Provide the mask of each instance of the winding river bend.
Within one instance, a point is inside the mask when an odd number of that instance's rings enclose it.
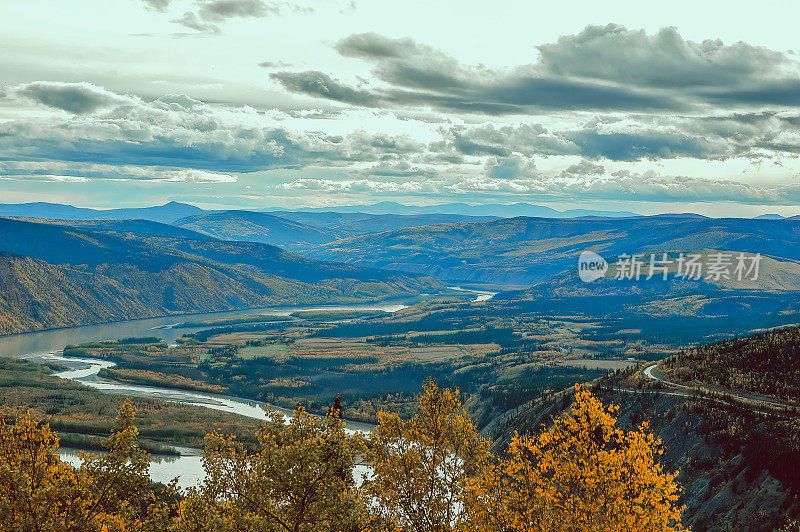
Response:
[[[174,328],[178,323],[189,320],[197,321],[253,314],[290,317],[293,312],[315,310],[379,310],[392,313],[408,307],[401,300],[370,304],[278,307],[164,317],[35,332],[0,337],[0,356],[21,357],[41,362],[55,361],[69,368],[54,375],[73,380],[107,393],[151,398],[225,411],[257,419],[266,419],[263,403],[243,398],[151,386],[134,385],[100,377],[100,369],[113,366],[113,362],[98,359],[63,357],[61,351],[65,345],[133,337],[157,337],[171,344],[181,335],[209,328],[208,326],[193,328]],[[183,489],[197,484],[204,478],[200,450],[175,446],[181,456],[153,456],[149,475],[156,481],[165,482],[177,477],[179,484]],[[77,465],[81,462],[76,449],[61,448],[60,453],[64,460]],[[374,425],[347,421],[347,431],[370,431]],[[495,294],[476,290],[476,301],[486,301]],[[273,407],[288,416],[292,413],[285,409]]]

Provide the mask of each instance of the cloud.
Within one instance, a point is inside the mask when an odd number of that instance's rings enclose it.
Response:
[[[430,175],[431,171],[420,168],[419,166],[413,165],[408,161],[403,159],[397,160],[394,159],[382,161],[377,165],[373,166],[365,170],[364,173],[372,176],[391,177],[404,177]]]
[[[483,67],[464,67],[453,59],[431,48],[419,46],[405,40],[393,43],[384,39],[377,43],[360,37],[358,42],[340,42],[338,46],[351,55],[370,59],[378,63],[372,73],[385,85],[366,88],[354,88],[320,71],[282,72],[274,73],[269,76],[291,92],[306,94],[351,105],[373,107],[413,106],[460,112],[492,115],[525,114],[540,110],[673,110],[682,109],[684,105],[670,95],[651,95],[622,87],[577,80],[544,78],[522,68],[509,72],[493,71]],[[410,55],[400,55],[403,49],[409,50]]]
[[[285,88],[291,92],[300,93],[355,105],[364,106],[374,106],[378,101],[377,97],[366,91],[351,88],[323,73],[318,71],[294,72],[279,72],[271,74],[271,78],[277,81]]]
[[[116,165],[186,168],[226,174],[278,168],[300,168],[312,165],[345,166],[368,163],[377,164],[392,158],[425,152],[426,145],[406,135],[391,135],[358,130],[342,135],[327,134],[318,130],[288,129],[282,122],[288,117],[277,112],[274,119],[249,107],[228,107],[211,105],[184,95],[166,95],[149,102],[133,96],[126,97],[96,87],[109,103],[106,107],[66,118],[60,114],[0,122],[0,153],[8,160],[35,159]]]
[[[430,147],[442,151],[446,147],[468,156],[506,156],[514,152],[526,155],[579,155],[591,159],[603,158],[618,161],[628,161],[688,158],[703,160],[726,160],[734,158],[758,159],[800,155],[800,119],[794,113],[763,111],[755,113],[732,113],[712,116],[650,115],[631,115],[625,116],[599,115],[580,124],[552,131],[537,123],[526,123],[497,127],[491,124],[470,127],[459,125],[443,131],[444,145]]]
[[[526,177],[534,177],[539,175],[533,160],[529,160],[513,154],[513,156],[500,158],[493,158],[488,161],[486,167],[486,176],[492,179],[516,179]]]
[[[653,35],[648,35],[642,30],[631,30],[616,23],[603,26],[590,25],[578,34],[562,36],[556,42],[537,46],[540,53],[539,65],[543,71],[551,75],[578,77],[597,80],[606,80],[634,85],[667,88],[724,87],[797,73],[797,64],[782,53],[740,42],[727,46],[719,39],[697,43],[683,39],[674,27],[663,28]]]
[[[606,201],[705,203],[730,202],[752,205],[787,205],[800,203],[800,184],[786,183],[764,185],[728,180],[716,180],[676,175],[664,175],[651,170],[642,172],[618,171],[610,174],[580,175],[566,173],[550,174],[537,171],[532,167],[523,172],[516,171],[521,161],[513,159],[488,163],[481,174],[469,176],[457,175],[446,176],[432,175],[400,180],[383,179],[323,178],[299,178],[273,186],[273,190],[287,192],[314,192],[322,194],[357,193],[380,193],[424,197],[430,200],[447,201],[462,200],[465,196],[474,201],[573,201],[579,202]],[[494,172],[498,168],[511,170],[504,173]]]
[[[261,18],[281,14],[281,7],[278,3],[264,0],[197,0],[198,7],[197,11],[188,11],[181,17],[170,21],[202,33],[222,33],[218,24],[233,18]],[[164,0],[154,0],[160,2]]]
[[[582,176],[601,175],[605,173],[605,168],[601,165],[586,159],[582,159],[578,164],[571,165],[563,172],[568,175]]]
[[[196,13],[188,11],[179,18],[170,20],[174,23],[177,23],[201,33],[220,33],[221,29],[217,25],[203,21]]]
[[[281,68],[290,67],[292,64],[282,61],[265,61],[258,63],[258,66],[264,68]]]
[[[800,203],[800,185],[765,186],[724,180],[718,181],[681,176],[665,176],[652,171],[636,173],[622,171],[602,178],[569,180],[554,176],[538,176],[534,178],[509,179],[484,175],[442,180],[429,179],[394,182],[368,180],[303,178],[278,185],[274,189],[286,191],[314,191],[326,193],[353,192],[385,192],[424,196],[441,200],[451,200],[468,195],[476,200],[519,200],[538,201],[544,200],[577,201],[625,201],[669,203],[674,202],[698,203],[727,201],[753,205],[776,205]]]
[[[410,38],[396,39],[389,38],[375,33],[363,33],[361,34],[354,34],[340,40],[335,44],[335,49],[345,56],[370,59],[391,58],[401,58],[421,54],[423,49],[428,53],[436,53],[431,47],[422,47]]]
[[[130,101],[127,97],[113,93],[105,89],[89,83],[71,83],[38,81],[12,87],[9,92],[14,98],[25,99],[76,114],[83,114],[95,112],[99,109]]]
[[[767,185],[622,170],[607,174],[605,161],[616,161],[614,169],[625,168],[625,161],[679,157],[712,160],[800,155],[800,117],[795,111],[762,111],[700,116],[634,114],[597,116],[572,123],[560,121],[557,129],[535,122],[472,125],[400,120],[376,111],[342,111],[340,115],[319,117],[208,103],[182,94],[168,94],[153,100],[118,94],[93,85],[36,82],[9,88],[9,97],[38,104],[47,101],[54,110],[48,113],[37,112],[0,123],[0,175],[3,179],[78,182],[97,180],[218,184],[239,181],[242,174],[272,169],[269,180],[287,180],[272,188],[277,194],[342,193],[407,196],[478,201],[482,199],[585,201],[736,201],[742,203],[772,205],[800,202],[798,187],[790,183]],[[67,87],[95,97],[90,105],[77,106],[49,96]],[[549,171],[538,168],[533,159],[571,156],[570,163]],[[388,122],[411,134],[384,134]],[[371,123],[371,131],[349,128]],[[66,107],[74,111],[70,114],[60,112]]]
[[[800,64],[786,54],[740,42],[728,46],[719,40],[708,40],[698,43],[683,39],[674,28],[664,28],[653,35],[614,24],[603,26],[588,26],[579,34],[562,36],[556,42],[537,46],[538,61],[506,69],[463,64],[442,51],[407,38],[391,38],[374,33],[353,34],[338,41],[334,47],[341,55],[365,61],[372,65],[372,78],[357,88],[340,81],[333,75],[315,70],[276,73],[271,76],[288,90],[351,105],[388,108],[404,106],[434,108],[442,111],[493,115],[526,114],[541,111],[689,112],[723,101],[731,105],[750,106],[765,104],[792,106],[800,103]]]
[[[348,104],[373,107],[402,106],[424,106],[453,111],[494,115],[527,113],[535,109],[674,109],[683,107],[669,95],[654,96],[638,93],[627,88],[574,80],[543,78],[527,66],[509,71],[494,70],[483,66],[466,66],[444,53],[432,47],[419,44],[409,38],[393,39],[373,33],[351,35],[337,42],[335,47],[342,55],[366,60],[374,64],[373,75],[385,85],[368,89],[357,89],[318,71],[272,73],[271,77],[291,92],[302,93]]]
[[[228,19],[233,18],[258,18],[280,14],[280,8],[278,4],[261,0],[207,0],[201,1],[198,13],[201,19],[208,22],[223,22]]]
[[[594,179],[564,187],[563,193],[585,195],[594,199],[667,202],[708,202],[731,201],[747,204],[762,205],[800,202],[800,186],[784,184],[768,186],[727,180],[714,180],[684,176],[665,176],[651,170],[639,173],[622,170],[600,179]]]
[[[446,141],[457,151],[466,155],[475,156],[487,155],[502,156],[507,156],[516,151],[530,155],[575,155],[580,153],[580,147],[564,137],[549,131],[541,123],[525,123],[523,124],[498,127],[492,124],[471,127],[461,126],[454,126],[448,130],[443,131]]]
[[[142,0],[142,1],[148,9],[160,12],[165,12],[169,6],[171,0]]]
[[[410,181],[404,182],[382,181],[366,179],[351,179],[341,180],[310,178],[300,178],[291,182],[279,184],[273,188],[286,191],[297,190],[315,191],[332,193],[341,192],[382,192],[412,194],[422,194],[436,191],[436,187],[432,183],[421,181]]]
[[[237,181],[236,175],[187,168],[152,167],[131,165],[116,165],[54,161],[28,161],[24,160],[10,161],[0,160],[0,178],[21,180],[38,180],[62,182],[87,182],[91,180],[138,181],[196,183],[232,183]]]

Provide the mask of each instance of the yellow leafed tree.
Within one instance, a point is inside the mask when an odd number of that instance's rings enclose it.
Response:
[[[553,425],[536,437],[514,437],[503,460],[486,468],[482,477],[476,479],[470,488],[469,507],[473,522],[479,529],[505,531],[684,531],[680,523],[681,508],[676,505],[679,493],[675,474],[664,472],[658,461],[660,442],[649,432],[646,424],[638,430],[625,431],[616,426],[615,407],[606,408],[587,390],[576,386],[575,401],[570,410],[556,419]]]
[[[108,451],[105,455],[83,454],[84,465],[78,469],[61,461],[57,453],[59,441],[48,425],[27,412],[15,418],[0,412],[3,422],[0,426],[0,526],[2,530],[25,532],[78,531],[82,532],[147,531],[163,530],[169,524],[170,506],[164,498],[175,487],[169,487],[157,497],[148,476],[149,456],[139,448],[132,403],[126,401],[115,421],[111,436],[105,442]]]
[[[232,437],[214,433],[207,436],[204,457],[205,479],[200,488],[191,492],[182,504],[176,530],[183,531],[275,531],[298,532],[305,531],[356,532],[368,529],[370,524],[365,507],[358,498],[353,475],[354,465],[362,449],[360,438],[348,435],[338,414],[333,412],[322,420],[299,407],[287,423],[278,411],[269,411],[269,420],[258,432],[258,449],[250,452]]]
[[[461,403],[458,390],[441,389],[433,381],[428,381],[420,398],[418,411],[412,419],[405,421],[395,414],[379,413],[380,424],[368,440],[367,462],[373,467],[371,477],[363,486],[370,499],[370,506],[379,516],[392,522],[399,530],[443,532],[457,529],[465,524],[465,497],[469,479],[484,467],[489,458],[488,443],[478,434],[474,424]]]
[[[56,452],[59,440],[46,424],[41,424],[31,413],[25,413],[13,420],[9,415],[2,412],[3,423],[0,429],[0,528],[7,531],[56,530],[76,530],[87,529],[92,524],[85,517],[85,500],[76,471],[69,465],[61,462]]]

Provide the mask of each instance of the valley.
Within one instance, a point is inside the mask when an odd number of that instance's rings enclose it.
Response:
[[[369,432],[387,411],[409,420],[416,413],[418,393],[429,379],[459,391],[478,430],[501,452],[515,431],[530,432],[568,406],[574,384],[589,383],[596,394],[621,407],[623,424],[634,426],[646,418],[665,444],[668,465],[681,471],[688,520],[696,530],[715,530],[747,521],[749,514],[731,505],[730,490],[749,490],[751,510],[769,515],[771,503],[795,515],[797,484],[774,463],[755,460],[751,438],[790,437],[795,410],[770,411],[796,398],[793,356],[800,317],[798,261],[794,247],[795,220],[721,220],[675,217],[554,220],[536,219],[471,219],[454,215],[397,215],[311,212],[248,212],[195,213],[164,223],[146,220],[0,219],[5,234],[0,322],[7,330],[31,333],[0,336],[0,355],[29,359],[4,359],[0,374],[8,382],[28,383],[3,399],[5,407],[17,410],[33,406],[62,438],[65,460],[80,463],[70,448],[95,449],[110,430],[109,412],[126,396],[135,398],[143,447],[155,453],[151,476],[163,481],[176,472],[185,488],[203,478],[199,458],[203,436],[213,425],[253,447],[253,429],[264,420],[262,405],[269,404],[287,416],[298,406],[322,417],[337,403],[349,429]],[[586,247],[611,257],[628,249],[647,251],[678,250],[709,258],[715,249],[763,254],[759,278],[744,283],[724,279],[681,279],[673,269],[662,279],[615,279],[613,274],[589,284],[578,280],[575,258]],[[738,428],[735,436],[723,435],[719,426],[726,418]],[[679,424],[695,432],[689,441],[677,434]],[[791,462],[796,451],[788,445],[780,455]],[[720,452],[724,461],[713,467],[706,460]],[[769,358],[760,354],[764,345],[772,346]]]

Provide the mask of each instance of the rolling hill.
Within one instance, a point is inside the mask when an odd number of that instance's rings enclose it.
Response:
[[[797,409],[763,401],[787,401],[796,405],[800,397],[800,372],[797,365],[800,351],[800,327],[788,327],[698,346],[661,360],[657,367],[669,381],[683,386],[671,385],[648,378],[641,367],[632,367],[589,383],[593,391],[607,403],[616,405],[619,425],[626,428],[639,427],[644,421],[663,444],[661,459],[665,470],[679,472],[678,480],[682,487],[679,503],[684,506],[683,525],[695,531],[764,530],[796,530],[800,511],[800,444]],[[493,440],[494,449],[502,448],[515,434],[535,432],[570,405],[571,389],[551,396],[533,400],[494,419],[483,431]]]
[[[337,240],[339,235],[325,230],[288,219],[259,212],[235,210],[201,214],[179,219],[171,223],[174,225],[225,240],[249,241],[269,244],[293,251],[306,249]]]
[[[793,290],[800,285],[795,278],[800,274],[796,261],[800,260],[800,223],[795,220],[721,219],[680,216],[660,216],[617,219],[595,218],[562,220],[524,217],[477,223],[442,224],[398,230],[349,238],[323,245],[308,252],[310,257],[425,274],[450,281],[512,285],[532,285],[552,278],[565,272],[576,272],[578,255],[585,250],[594,250],[612,263],[622,254],[673,251],[700,251],[711,254],[715,249],[733,252],[761,253],[767,257],[775,276],[769,288],[777,288],[789,282]]]
[[[95,221],[70,224],[0,218],[0,334],[179,313],[226,310],[282,304],[310,304],[377,299],[438,290],[442,285],[429,277],[376,270],[304,258],[273,246],[258,243],[222,241],[184,229],[148,221]]]
[[[356,213],[321,211],[276,211],[269,214],[319,228],[336,235],[340,238],[377,233],[406,228],[447,223],[464,223],[492,221],[499,218],[495,216],[471,216],[467,215],[434,213],[424,214],[378,214]]]

